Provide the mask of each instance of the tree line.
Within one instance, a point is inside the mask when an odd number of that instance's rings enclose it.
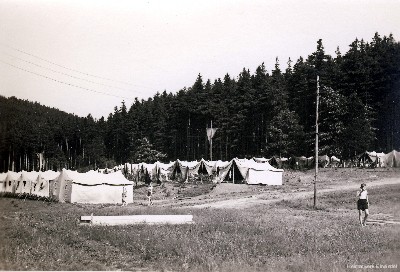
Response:
[[[211,124],[218,129],[213,139],[213,160],[229,160],[235,157],[269,157],[312,156],[314,152],[317,76],[319,76],[320,95],[319,116],[319,140],[320,154],[334,155],[343,159],[350,159],[367,150],[387,152],[400,147],[400,43],[391,35],[382,37],[377,32],[369,43],[355,38],[346,54],[342,54],[338,47],[334,56],[326,55],[322,40],[317,41],[317,50],[305,58],[301,57],[295,62],[289,59],[285,70],[281,69],[278,57],[272,71],[267,71],[263,62],[253,73],[245,67],[236,78],[228,74],[213,81],[198,75],[193,85],[173,93],[161,92],[146,100],[136,99],[132,105],[127,105],[123,102],[106,118],[94,119],[90,114],[83,118],[32,102],[15,98],[0,97],[0,171],[7,171],[14,166],[15,170],[37,170],[39,166],[56,170],[64,167],[74,169],[89,169],[109,167],[126,162],[151,162],[158,159],[166,161],[179,159],[188,160],[210,159],[209,145],[206,130]]]

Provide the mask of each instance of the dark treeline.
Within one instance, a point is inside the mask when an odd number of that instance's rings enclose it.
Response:
[[[319,122],[320,153],[348,159],[367,150],[385,152],[400,148],[400,43],[395,41],[392,35],[381,37],[377,32],[370,43],[357,39],[350,44],[350,50],[342,55],[338,47],[335,58],[326,54],[321,39],[317,43],[317,50],[305,58],[301,57],[295,62],[289,59],[285,71],[281,70],[278,57],[273,71],[267,72],[263,63],[252,73],[245,68],[236,78],[228,75],[213,82],[206,80],[199,74],[192,87],[180,89],[176,94],[162,92],[147,100],[137,100],[128,108],[123,101],[106,119],[94,120],[91,115],[82,118],[31,102],[12,98],[0,97],[0,170],[5,171],[14,165],[15,169],[38,170],[38,153],[43,154],[47,169],[58,169],[65,167],[76,169],[102,167],[128,162],[137,162],[146,157],[138,153],[157,150],[166,161],[175,159],[188,160],[210,159],[206,130],[211,124],[218,129],[213,140],[213,159],[229,160],[235,157],[312,156],[314,152],[317,76],[319,76],[320,93]]]

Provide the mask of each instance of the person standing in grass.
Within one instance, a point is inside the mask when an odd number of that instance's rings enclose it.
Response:
[[[362,227],[366,226],[367,216],[368,218],[369,212],[368,210],[369,206],[368,197],[368,193],[366,189],[366,185],[367,184],[363,183],[360,188],[361,190],[357,192],[358,201],[357,202],[357,206],[359,213],[359,221]],[[362,212],[363,210],[365,214],[364,219],[362,219]]]
[[[122,199],[122,206],[126,206],[127,204],[126,200],[127,196],[127,190],[125,186],[123,186]]]
[[[147,189],[148,205],[152,205],[153,204],[152,200],[153,188],[152,183],[151,181]]]

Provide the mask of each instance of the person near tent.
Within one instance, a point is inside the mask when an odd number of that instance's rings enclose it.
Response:
[[[125,186],[123,187],[122,198],[122,206],[126,206],[127,204],[126,200],[127,196],[127,190]]]
[[[357,208],[359,212],[359,221],[362,227],[366,226],[366,223],[369,212],[368,207],[369,209],[368,193],[366,189],[366,185],[364,182],[360,187],[361,191],[357,191],[358,202],[357,200]],[[363,210],[365,214],[364,219],[362,219],[362,212]]]
[[[152,199],[153,189],[152,183],[150,181],[149,187],[148,185],[147,191],[148,205],[153,205]]]

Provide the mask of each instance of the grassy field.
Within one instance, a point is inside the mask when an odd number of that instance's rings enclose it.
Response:
[[[89,205],[47,202],[7,198],[0,198],[0,270],[122,270],[145,271],[358,271],[349,267],[353,265],[388,265],[397,264],[400,270],[400,225],[372,225],[362,228],[358,225],[358,214],[353,191],[338,191],[318,196],[318,210],[311,209],[312,199],[283,200],[267,205],[257,205],[247,209],[196,209],[177,207],[147,206],[134,204],[123,207],[112,205]],[[157,214],[193,214],[195,225],[173,225],[149,226],[143,225],[110,227],[84,226],[79,224],[80,215],[100,215]],[[379,213],[391,214],[400,218],[400,185],[388,185],[370,189],[371,215]],[[211,197],[216,188],[205,184],[192,190],[175,188],[175,195],[168,193],[168,187],[158,187],[158,200],[167,202],[169,197],[189,197],[206,195]],[[304,188],[308,182],[307,172],[292,173],[290,180],[276,191],[290,191]],[[387,172],[359,172],[350,178],[353,183],[370,176],[374,179],[388,176]],[[252,186],[242,194],[249,194],[275,188]],[[326,186],[334,184],[339,177],[326,171]],[[349,182],[349,176],[344,181]]]

